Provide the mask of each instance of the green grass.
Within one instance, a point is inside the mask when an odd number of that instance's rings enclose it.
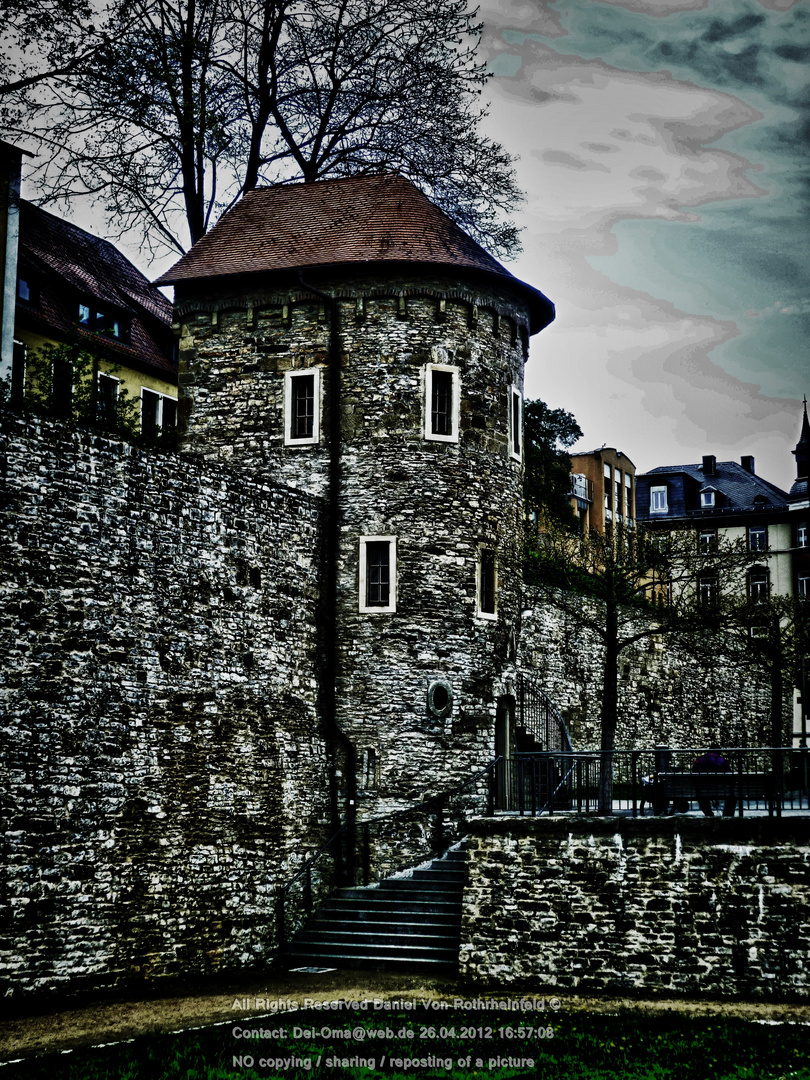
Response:
[[[304,1080],[315,1076],[339,1080],[409,1080],[413,1078],[459,1080],[475,1077],[497,1080],[528,1077],[582,1080],[785,1080],[810,1080],[810,1034],[806,1025],[765,1025],[743,1020],[703,1017],[551,1012],[527,1014],[424,1010],[377,1015],[313,1012],[288,1013],[275,1019],[245,1020],[181,1034],[145,1037],[123,1044],[43,1057],[0,1068],[0,1080],[225,1080]],[[385,1037],[345,1040],[321,1034],[321,1028],[382,1031]],[[280,1036],[250,1040],[234,1038],[234,1027],[282,1031]],[[341,1061],[355,1057],[374,1061],[373,1068]],[[311,1035],[294,1036],[293,1028],[314,1029]],[[281,1064],[262,1066],[261,1059],[274,1059]],[[405,1057],[419,1059],[417,1064],[398,1063]],[[534,1025],[534,1034],[519,1029]],[[523,1062],[507,1064],[509,1057]]]

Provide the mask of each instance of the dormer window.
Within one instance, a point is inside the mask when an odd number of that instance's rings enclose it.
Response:
[[[715,507],[716,503],[716,493],[714,489],[707,489],[700,492],[701,509],[710,509]]]
[[[20,277],[17,281],[17,299],[22,302],[30,305],[36,303],[36,289],[34,283],[30,277]]]
[[[668,513],[667,494],[667,489],[664,485],[660,487],[651,487],[650,492],[650,513]]]
[[[81,302],[78,306],[78,324],[84,329],[94,332],[119,340],[126,340],[129,335],[129,327],[120,314],[105,310],[100,310],[96,306]]]

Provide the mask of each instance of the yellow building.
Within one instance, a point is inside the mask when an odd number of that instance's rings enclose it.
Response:
[[[70,345],[96,358],[90,371],[97,379],[97,418],[103,421],[114,414],[123,391],[135,405],[141,432],[150,436],[175,427],[177,403],[177,362],[171,326],[171,303],[110,243],[26,201],[20,199],[15,304],[12,398],[30,392],[45,345]],[[70,371],[61,370],[58,361],[49,363],[46,399],[55,415],[70,416],[76,380]]]

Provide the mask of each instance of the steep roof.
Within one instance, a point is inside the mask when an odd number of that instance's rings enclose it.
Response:
[[[365,266],[382,263],[450,267],[490,276],[509,284],[528,299],[532,315],[532,333],[540,330],[554,318],[554,307],[542,293],[514,277],[410,182],[392,174],[272,186],[249,191],[178,263],[157,280],[161,285],[227,276],[320,267]]]
[[[707,475],[700,464],[657,467],[637,477],[638,504],[637,517],[649,517],[649,509],[641,497],[642,492],[655,484],[656,479],[662,480],[668,477],[675,481],[679,490],[671,493],[669,513],[665,517],[670,520],[685,515],[703,517],[763,509],[774,510],[786,509],[788,496],[785,491],[733,461],[715,462],[713,472]],[[722,502],[710,511],[700,508],[699,492],[711,488],[725,496]],[[754,502],[759,497],[760,504]]]
[[[102,306],[130,317],[129,341],[103,339],[104,351],[115,355],[120,362],[141,361],[174,375],[177,366],[171,358],[171,303],[115,246],[25,200],[21,200],[19,258],[21,276],[33,272],[38,282],[37,303],[32,305],[17,304],[17,316],[44,335],[52,332],[90,334],[77,326],[77,299],[96,300]]]

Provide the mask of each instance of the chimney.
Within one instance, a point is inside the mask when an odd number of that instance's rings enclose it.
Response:
[[[746,455],[741,457],[741,465],[744,470],[752,475],[755,474],[755,461],[754,456]]]
[[[716,459],[715,455],[704,455],[702,461],[702,469],[705,476],[711,476],[715,475]]]

